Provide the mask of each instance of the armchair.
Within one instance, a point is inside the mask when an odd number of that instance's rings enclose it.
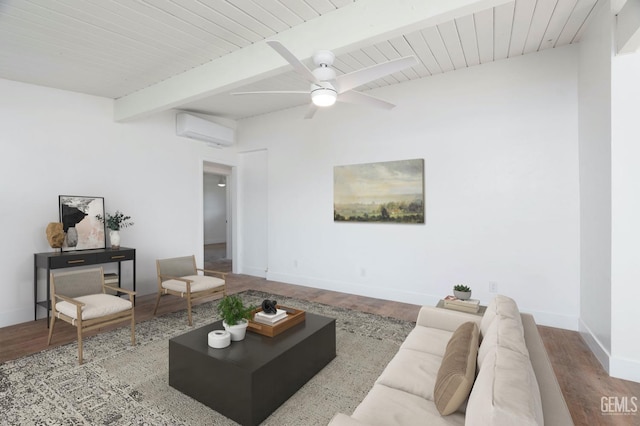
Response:
[[[56,319],[60,319],[76,327],[78,340],[78,363],[83,364],[83,332],[99,328],[127,320],[131,322],[131,344],[135,345],[134,292],[126,289],[111,287],[104,284],[104,275],[102,267],[89,269],[52,273],[50,277],[51,303],[52,312],[47,345],[50,345]],[[116,292],[125,293],[129,296],[129,300],[105,293],[106,288]]]
[[[216,271],[201,269],[196,267],[195,255],[181,257],[156,260],[158,281],[158,293],[154,310],[154,316],[156,314],[161,297],[168,294],[174,295],[186,299],[188,312],[188,325],[192,326],[192,316],[191,309],[193,301],[201,298],[219,294],[226,295],[226,273]],[[216,274],[221,278],[204,275],[205,273]],[[197,273],[202,271],[202,276]]]

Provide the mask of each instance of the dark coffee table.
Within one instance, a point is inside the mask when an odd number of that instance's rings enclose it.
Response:
[[[210,331],[223,328],[221,320],[169,340],[169,385],[239,423],[243,425],[257,425],[266,418],[336,356],[335,319],[313,314],[307,312],[305,321],[274,337],[267,337],[247,331],[244,341],[230,343],[229,347],[221,349],[209,348],[207,336]]]

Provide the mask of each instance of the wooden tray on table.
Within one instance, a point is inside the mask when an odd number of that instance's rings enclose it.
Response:
[[[251,319],[246,330],[269,337],[273,337],[298,324],[305,320],[305,312],[298,309],[277,305],[277,309],[284,309],[287,313],[287,317],[279,321],[272,325],[269,325],[254,321]],[[259,312],[263,310],[260,308],[256,308],[252,313],[252,319],[256,312]]]

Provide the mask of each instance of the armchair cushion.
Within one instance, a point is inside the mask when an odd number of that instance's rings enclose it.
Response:
[[[77,297],[73,299],[85,304],[81,309],[82,320],[85,320],[102,317],[131,309],[131,302],[116,296],[101,293]],[[56,302],[56,310],[65,315],[77,320],[77,310],[75,305],[66,301]]]
[[[211,289],[225,285],[225,281],[222,279],[214,277],[201,275],[189,275],[180,278],[182,278],[193,281],[191,284],[191,292],[194,293]],[[162,282],[162,287],[171,290],[183,293],[186,293],[186,283],[180,280],[170,279]]]

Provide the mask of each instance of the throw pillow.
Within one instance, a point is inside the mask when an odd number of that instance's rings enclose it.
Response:
[[[475,378],[476,361],[479,343],[479,330],[475,322],[467,322],[458,327],[449,340],[436,379],[434,390],[434,400],[436,407],[441,415],[448,415],[453,413],[462,405],[469,395]]]

